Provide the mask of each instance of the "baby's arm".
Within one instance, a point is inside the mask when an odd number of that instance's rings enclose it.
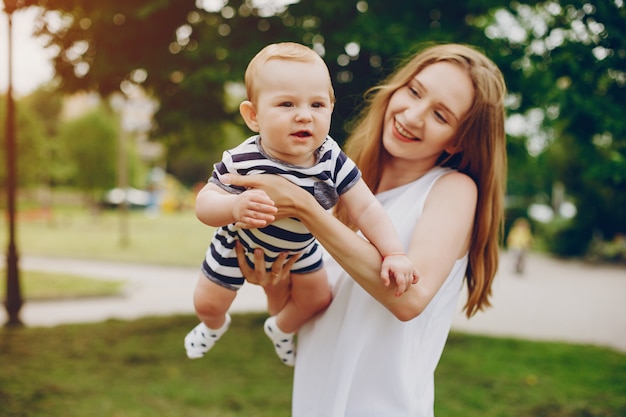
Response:
[[[220,227],[232,223],[236,223],[238,227],[247,228],[257,228],[266,226],[274,221],[274,215],[277,210],[273,202],[264,191],[257,189],[247,190],[239,194],[232,194],[216,185],[209,182],[201,189],[196,198],[195,212],[198,219],[209,226]]]
[[[387,287],[390,283],[393,277],[398,288],[396,295],[401,295],[408,289],[411,284],[417,283],[418,274],[411,260],[406,256],[395,227],[382,206],[361,178],[351,189],[341,196],[352,219],[354,219],[357,226],[369,241],[376,246],[383,258],[381,273],[381,279]]]

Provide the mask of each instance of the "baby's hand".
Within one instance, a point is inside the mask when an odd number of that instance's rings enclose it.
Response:
[[[417,270],[406,254],[402,253],[393,253],[383,257],[383,262],[381,270],[381,279],[385,286],[390,286],[392,277],[395,281],[397,287],[396,296],[400,296],[407,291],[411,284],[416,284],[419,278]]]
[[[264,227],[276,220],[274,214],[278,211],[273,202],[264,191],[257,189],[249,189],[238,195],[232,210],[232,214],[237,227],[248,229]]]

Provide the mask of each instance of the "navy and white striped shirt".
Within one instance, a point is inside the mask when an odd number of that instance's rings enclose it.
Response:
[[[212,176],[209,181],[232,193],[242,193],[245,189],[220,183],[219,176],[228,173],[243,175],[267,173],[280,175],[303,188],[313,195],[325,209],[330,209],[338,202],[339,196],[349,190],[361,177],[361,173],[353,162],[329,136],[318,150],[318,161],[313,167],[300,167],[277,160],[265,153],[261,146],[260,136],[256,135],[249,138],[235,148],[223,153],[222,161],[215,165]],[[218,228],[206,254],[203,271],[208,278],[228,288],[236,289],[242,285],[244,280],[238,264],[234,247],[237,240],[242,243],[250,266],[254,265],[253,250],[258,247],[264,250],[266,265],[268,269],[279,254],[286,251],[292,254],[303,253],[293,266],[292,272],[297,273],[314,272],[322,267],[322,252],[313,236],[298,219],[286,218],[277,221],[263,228],[253,229],[240,229],[231,224]]]

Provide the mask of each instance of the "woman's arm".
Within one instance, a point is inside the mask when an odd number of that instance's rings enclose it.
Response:
[[[414,318],[425,309],[447,277],[455,261],[467,251],[472,228],[477,195],[476,186],[470,178],[460,173],[450,173],[439,179],[433,187],[425,204],[422,216],[415,229],[407,254],[420,273],[419,283],[411,286],[403,295],[396,297],[394,287],[385,287],[379,277],[382,261],[377,249],[370,243],[356,234],[319,205],[310,194],[284,179],[274,175],[230,176],[229,183],[246,187],[263,189],[278,208],[277,217],[298,217],[325,248],[349,275],[373,297],[383,305],[399,319],[405,321]]]

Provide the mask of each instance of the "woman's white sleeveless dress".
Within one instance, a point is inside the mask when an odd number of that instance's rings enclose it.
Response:
[[[416,318],[408,322],[401,322],[369,295],[344,272],[329,255],[324,259],[333,291],[333,301],[326,311],[305,325],[298,334],[297,354],[294,378],[292,417],[428,417],[434,415],[434,372],[444,347],[462,286],[467,264],[467,255],[457,260],[444,284],[426,309]],[[435,168],[416,181],[377,195],[393,222],[406,249],[417,221],[421,215],[426,197],[435,181],[450,170],[442,168]]]

